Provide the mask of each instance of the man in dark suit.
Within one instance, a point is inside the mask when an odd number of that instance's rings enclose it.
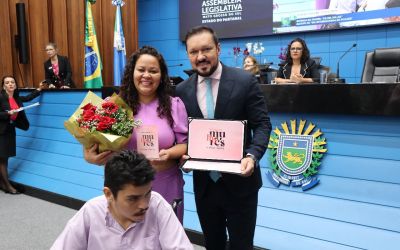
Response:
[[[228,67],[219,62],[220,45],[214,31],[206,26],[192,28],[187,34],[185,40],[188,56],[195,73],[188,79],[177,86],[176,93],[183,101],[190,117],[241,120],[247,120],[248,124],[246,152],[246,156],[241,161],[242,171],[241,175],[203,171],[194,171],[193,175],[195,199],[198,215],[205,238],[207,249],[224,250],[227,238],[226,230],[228,230],[230,245],[230,249],[236,249],[240,250],[253,249],[253,240],[257,213],[258,191],[262,185],[261,172],[257,163],[264,153],[268,144],[271,126],[267,111],[266,103],[256,78],[251,74],[241,69]],[[212,103],[214,107],[210,109],[210,98]]]

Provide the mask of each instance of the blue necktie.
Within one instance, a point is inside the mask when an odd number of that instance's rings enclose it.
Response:
[[[212,92],[212,88],[211,83],[212,79],[210,78],[205,78],[204,81],[206,84],[206,102],[207,118],[209,119],[213,119],[214,117],[214,101]],[[209,174],[211,179],[216,183],[221,176],[221,175],[219,172],[215,171],[210,171],[210,173]]]
[[[214,103],[212,91],[212,87],[211,85],[212,79],[210,78],[205,78],[204,81],[206,85],[206,102],[207,118],[209,119],[213,119],[214,117]]]

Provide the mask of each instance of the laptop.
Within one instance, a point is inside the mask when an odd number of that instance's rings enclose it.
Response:
[[[189,158],[182,167],[183,169],[194,170],[202,170],[209,171],[211,170],[223,172],[241,174],[241,160],[244,156],[244,151],[246,143],[246,131],[247,121],[229,120],[221,120],[205,119],[189,118],[188,133],[188,154]]]

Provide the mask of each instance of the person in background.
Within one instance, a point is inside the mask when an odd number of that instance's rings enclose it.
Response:
[[[397,8],[400,7],[400,0],[390,0],[386,2],[385,7],[387,9],[393,8]],[[384,18],[386,22],[400,22],[400,15],[396,16],[393,16],[385,18]]]
[[[356,12],[360,6],[366,0],[331,0],[329,5],[329,9],[334,9],[338,11],[334,14],[339,14],[352,13]]]
[[[11,157],[16,156],[16,134],[15,127],[25,130],[29,129],[29,122],[24,111],[18,111],[19,108],[23,107],[23,103],[31,100],[40,95],[40,92],[44,86],[41,82],[38,88],[28,95],[26,96],[19,96],[18,86],[14,77],[12,76],[4,76],[1,82],[0,105],[0,187],[5,193],[14,194],[19,194],[20,192],[12,186],[8,179],[8,158]]]
[[[150,249],[154,250],[169,249],[194,249],[181,224],[176,217],[170,205],[157,193],[152,191],[152,181],[154,177],[154,170],[144,155],[127,150],[114,155],[105,165],[103,195],[91,199],[70,219],[62,233],[58,237],[51,248],[52,250],[67,249],[107,250],[118,249]]]
[[[46,53],[49,58],[48,60],[44,62],[45,78],[46,83],[48,84],[49,88],[75,88],[75,85],[72,79],[72,72],[70,63],[67,57],[58,55],[58,51],[56,43],[48,43],[45,48]]]
[[[257,214],[258,192],[262,184],[261,174],[258,162],[263,155],[268,144],[271,129],[271,125],[267,112],[266,102],[257,80],[254,76],[240,69],[226,66],[221,63],[219,58],[220,50],[220,44],[214,30],[205,26],[199,26],[190,30],[186,35],[185,40],[186,50],[192,67],[196,72],[176,87],[176,95],[180,97],[184,103],[190,117],[197,118],[238,120],[248,120],[248,127],[246,134],[247,138],[245,148],[246,155],[241,161],[241,174],[233,174],[211,171],[193,170],[193,183],[196,206],[201,226],[205,239],[205,245],[208,250],[225,250],[228,231],[231,250],[244,250],[253,249],[253,241]]]
[[[359,12],[363,12],[368,11],[385,9],[385,4],[389,1],[387,0],[363,0],[359,7],[357,11]]]
[[[187,143],[188,119],[186,110],[184,105],[180,98],[171,96],[171,86],[168,74],[168,69],[164,59],[160,53],[155,49],[148,46],[144,46],[135,52],[130,58],[125,70],[119,95],[132,109],[135,120],[140,120],[143,126],[156,126],[158,131],[159,153],[159,159],[154,159],[150,162],[157,172],[153,184],[153,190],[159,193],[171,204],[177,201],[182,201],[177,210],[177,215],[181,222],[183,222],[183,190],[184,182],[182,172],[178,165],[178,160],[186,153],[187,147]],[[109,156],[109,152],[97,153],[97,144],[91,148],[84,150],[85,159],[90,163],[103,164]],[[135,128],[127,148],[137,150],[138,139]]]
[[[282,66],[280,66],[277,77],[274,81],[278,84],[285,83],[296,83],[300,84],[305,83],[311,83],[319,81],[319,74],[318,67],[315,61],[310,58],[310,53],[308,48],[304,40],[300,38],[296,38],[290,42],[287,48],[286,55],[286,59]]]
[[[243,61],[243,69],[250,72],[251,73],[258,79],[261,84],[266,84],[267,82],[267,81],[263,75],[262,76],[261,71],[258,63],[255,57],[249,55],[245,57]]]

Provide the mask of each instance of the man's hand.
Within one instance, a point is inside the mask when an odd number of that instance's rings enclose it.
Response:
[[[187,155],[182,155],[182,156],[179,161],[179,165],[183,172],[188,173],[192,171],[192,169],[185,169],[187,168],[183,169],[182,167],[188,159],[189,159],[191,158]]]
[[[241,160],[241,175],[245,177],[251,176],[253,174],[255,166],[255,161],[250,157],[246,157]]]

